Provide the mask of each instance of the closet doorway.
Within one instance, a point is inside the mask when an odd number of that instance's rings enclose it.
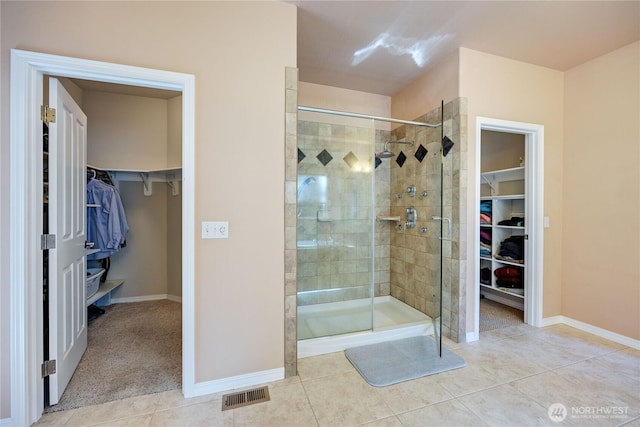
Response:
[[[11,162],[13,167],[11,185],[11,223],[10,245],[13,255],[10,276],[13,286],[10,317],[12,322],[11,352],[13,376],[11,385],[12,417],[19,425],[30,425],[40,417],[44,408],[43,381],[39,374],[43,363],[42,293],[43,261],[40,237],[42,233],[42,187],[43,177],[42,146],[43,134],[40,116],[26,113],[39,110],[43,104],[43,77],[49,75],[182,92],[182,109],[182,247],[182,391],[185,396],[192,396],[194,385],[194,215],[194,76],[190,75],[17,50],[11,50]]]
[[[64,308],[51,310],[51,316],[43,316],[45,359],[55,359],[59,375],[56,382],[45,379],[45,412],[59,411],[128,397],[181,388],[181,221],[182,194],[180,190],[182,141],[181,141],[182,92],[57,77],[44,80],[45,98],[52,106],[52,99],[65,95],[79,112],[71,113],[69,107],[55,109],[71,116],[48,124],[50,152],[59,152],[64,125],[77,115],[85,120],[77,133],[86,135],[84,148],[80,147],[76,152],[86,154],[86,178],[87,194],[79,204],[79,209],[56,209],[61,215],[48,215],[48,207],[61,206],[54,194],[65,195],[65,191],[45,193],[45,227],[61,232],[57,224],[83,220],[74,213],[86,211],[86,235],[80,235],[81,247],[86,239],[95,246],[86,249],[87,277],[98,275],[86,288],[87,331],[75,363],[66,360],[64,344],[46,335],[50,324],[62,322],[64,330],[70,330],[65,320],[73,316],[60,316]],[[60,281],[46,275],[48,271],[61,273],[54,263],[49,269],[48,253],[59,259],[60,248],[54,251],[45,251],[45,299],[45,312],[64,296]],[[45,155],[45,184],[60,176],[57,163],[64,162],[64,157]],[[69,186],[83,196],[84,165],[77,165],[70,177],[82,178]],[[105,194],[122,209],[108,214],[109,206],[103,206]],[[112,245],[118,239],[122,244]]]
[[[470,340],[479,339],[481,331],[523,323],[541,327],[542,320],[542,296],[543,200],[543,152],[544,128],[540,125],[477,117],[476,122],[476,151],[475,232],[475,249],[474,288],[470,295],[474,295],[474,333]],[[485,315],[482,326],[480,321],[481,311]]]

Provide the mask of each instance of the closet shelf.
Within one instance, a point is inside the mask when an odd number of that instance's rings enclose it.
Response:
[[[517,293],[508,291],[502,289],[507,289],[505,288],[501,288],[493,287],[489,285],[487,285],[480,283],[480,287],[484,289],[488,289],[494,292],[500,293],[519,298],[524,299],[524,295],[521,295]]]
[[[88,306],[94,303],[103,297],[109,294],[109,303],[104,305],[110,305],[110,293],[125,282],[121,279],[116,279],[114,280],[108,280],[103,283],[100,283],[98,290],[93,296],[86,300],[86,305]]]
[[[497,258],[492,259],[497,263],[499,263],[516,267],[519,267],[524,268],[525,266],[525,264],[516,262],[508,261]]]
[[[511,200],[524,199],[526,195],[522,194],[515,194],[511,195],[504,195],[488,196],[484,196],[480,197],[480,200]]]
[[[481,172],[481,176],[483,180],[494,182],[512,181],[519,180],[524,180],[524,167],[517,167],[513,168],[483,172]]]
[[[523,226],[510,226],[498,225],[494,225],[493,228],[498,229],[502,229],[519,230],[523,230],[526,228]]]
[[[172,195],[177,196],[179,193],[179,188],[178,181],[182,180],[182,167],[156,169],[154,170],[136,169],[138,170],[130,169],[106,168],[89,165],[87,163],[87,167],[108,172],[116,188],[120,181],[131,182],[143,182],[145,196],[151,196],[153,193],[152,182],[163,182],[168,184],[172,189]]]

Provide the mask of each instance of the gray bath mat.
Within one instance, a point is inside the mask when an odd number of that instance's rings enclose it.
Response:
[[[398,383],[467,366],[465,360],[442,346],[442,357],[438,357],[436,343],[431,337],[419,336],[398,340],[352,348],[345,350],[345,355],[366,381],[372,386],[381,387]]]

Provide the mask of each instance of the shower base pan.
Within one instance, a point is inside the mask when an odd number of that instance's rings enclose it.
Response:
[[[431,318],[415,309],[390,296],[374,297],[374,325],[371,331],[371,315],[370,311],[371,303],[370,299],[363,299],[334,303],[302,306],[298,306],[298,358],[302,358],[339,351],[352,347],[421,335],[433,335],[433,328]]]

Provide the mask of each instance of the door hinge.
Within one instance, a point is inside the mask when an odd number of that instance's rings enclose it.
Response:
[[[45,250],[54,249],[56,248],[56,240],[55,235],[51,234],[44,234],[42,235],[41,236],[41,250]]]
[[[55,108],[52,108],[47,105],[43,105],[42,107],[41,105],[41,120],[47,124],[56,122],[56,112]]]
[[[56,373],[56,360],[47,360],[41,365],[42,377],[43,378],[44,378],[51,375]]]
[[[525,234],[524,237],[525,240],[528,240],[529,239],[529,235],[527,234]]]

